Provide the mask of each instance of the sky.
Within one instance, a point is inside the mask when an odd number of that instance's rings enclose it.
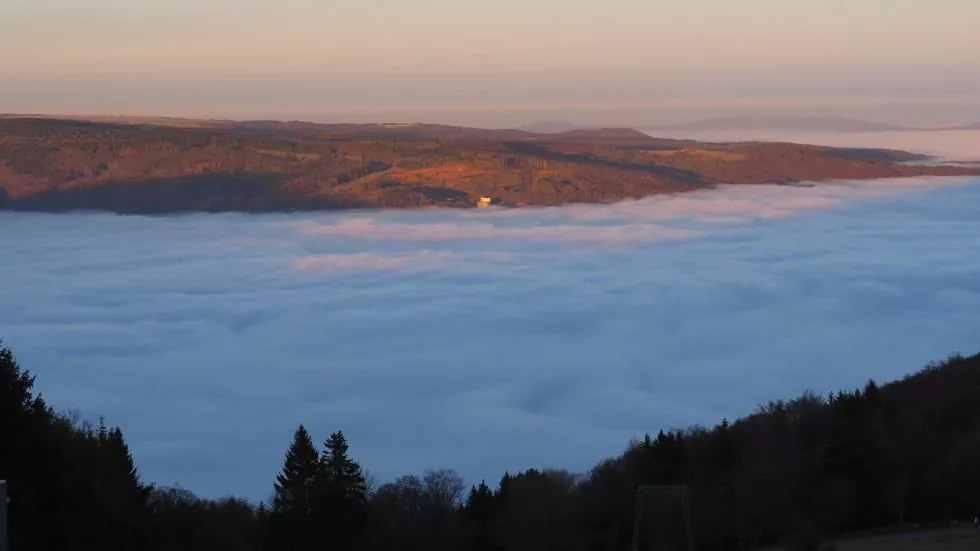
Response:
[[[154,217],[83,214],[0,213],[0,250],[8,262],[0,273],[0,335],[36,380],[48,404],[122,426],[144,480],[181,485],[210,498],[234,493],[257,501],[268,497],[294,428],[304,422],[318,442],[337,429],[348,435],[352,455],[380,482],[431,468],[456,468],[470,483],[533,467],[584,471],[646,433],[737,418],[771,399],[792,398],[809,389],[822,393],[901,377],[951,353],[975,354],[980,324],[980,235],[977,231],[980,178],[913,179],[826,183],[814,187],[740,186],[612,204],[512,210],[437,210],[251,215],[235,214]],[[923,140],[921,150],[942,143],[951,158],[964,149],[914,132]]]
[[[586,122],[644,120],[649,123],[736,111],[775,109],[947,123],[980,116],[980,45],[975,36],[980,4],[972,0],[754,0],[750,2],[731,0],[499,0],[491,3],[454,0],[235,0],[5,0],[0,5],[0,112],[24,112],[297,118],[326,120],[431,119],[498,125],[561,116]]]

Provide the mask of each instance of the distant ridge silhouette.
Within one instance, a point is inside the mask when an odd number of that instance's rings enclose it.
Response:
[[[535,133],[544,134],[555,134],[578,130],[599,128],[598,126],[586,125],[581,125],[564,121],[541,121],[519,127],[518,130]]]
[[[889,124],[852,119],[832,117],[785,117],[740,115],[729,117],[713,118],[694,122],[670,125],[654,126],[648,128],[659,130],[715,131],[720,130],[782,130],[805,131],[848,132],[896,131],[915,130],[914,128]]]

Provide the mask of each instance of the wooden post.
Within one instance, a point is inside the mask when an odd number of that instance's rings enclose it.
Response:
[[[632,551],[639,551],[639,545],[642,523],[643,525],[643,514],[645,502],[645,493],[641,490],[637,492],[636,499],[634,519],[634,525],[632,545]]]
[[[689,488],[685,486],[682,490],[681,495],[682,506],[683,508],[686,531],[687,547],[688,551],[694,551],[694,543],[691,518],[689,492]]]
[[[9,500],[7,493],[7,484],[5,480],[0,480],[0,551],[9,551],[8,532],[8,522],[7,505]]]

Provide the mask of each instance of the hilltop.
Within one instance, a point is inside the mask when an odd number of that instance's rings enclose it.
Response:
[[[541,134],[551,134],[583,129],[594,128],[594,126],[588,125],[580,125],[564,121],[541,121],[519,127],[519,130]]]
[[[237,211],[258,212],[353,208],[472,207],[483,196],[508,206],[607,202],[701,189],[722,184],[756,184],[931,175],[980,174],[977,168],[906,164],[927,157],[900,151],[823,147],[799,144],[758,142],[719,144],[656,138],[629,128],[582,128],[546,135],[520,130],[492,130],[429,124],[325,124],[296,121],[243,121],[110,117],[94,120],[72,120],[43,117],[0,117],[0,209],[47,211],[87,209],[127,213],[149,213]]]

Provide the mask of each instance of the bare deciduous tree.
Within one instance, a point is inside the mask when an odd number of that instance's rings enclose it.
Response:
[[[435,507],[448,510],[456,509],[462,505],[466,487],[463,478],[453,469],[430,469],[423,474],[423,483],[425,491],[431,502]]]

